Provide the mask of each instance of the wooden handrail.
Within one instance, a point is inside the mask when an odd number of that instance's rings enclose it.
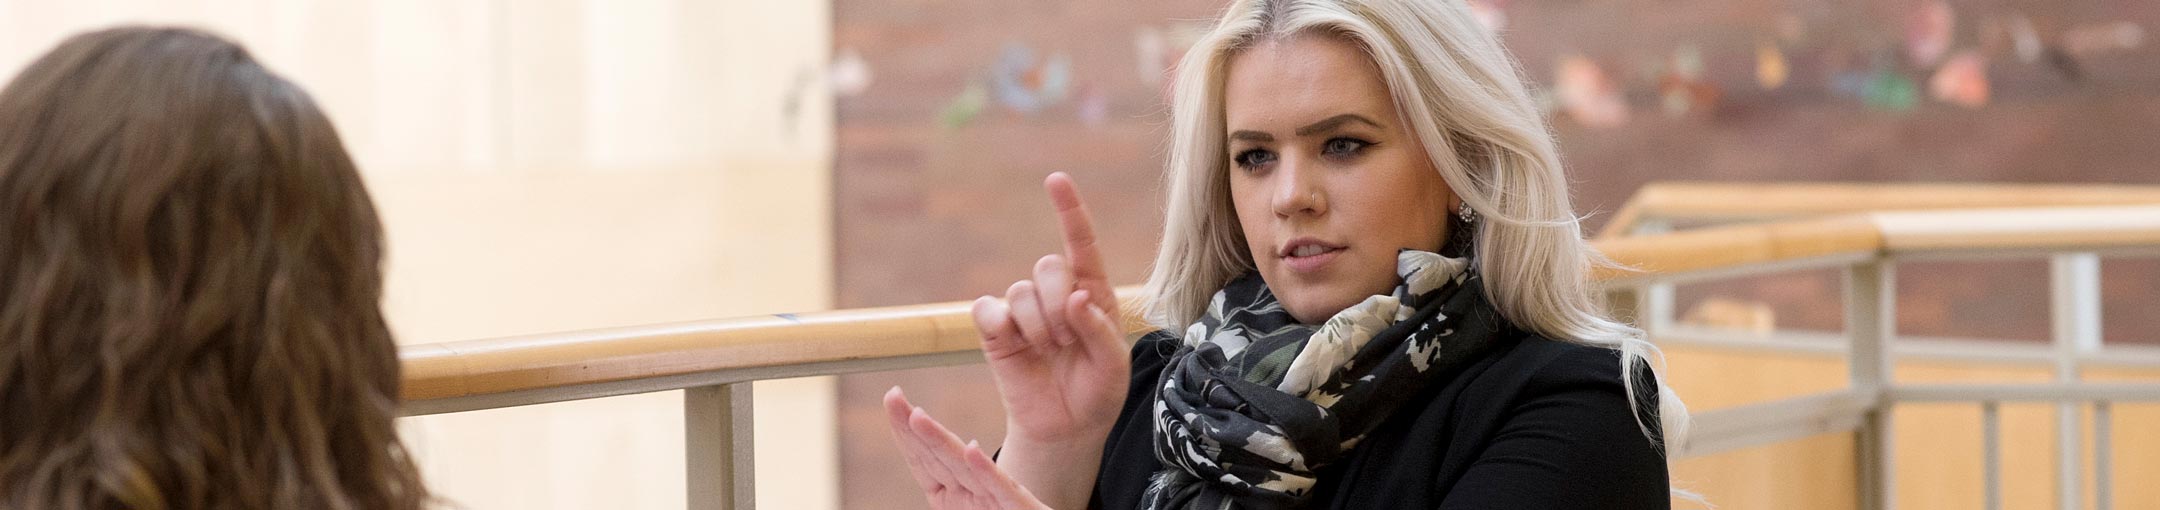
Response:
[[[1665,182],[1645,185],[1624,204],[1598,234],[1599,239],[1614,239],[1632,234],[1637,226],[1650,219],[1685,221],[1754,221],[1811,216],[1870,212],[1986,208],[2128,205],[2160,204],[2160,186],[2102,185],[1832,183],[1745,183]]]
[[[411,402],[662,376],[670,374],[860,358],[886,357],[968,350],[978,346],[965,302],[734,318],[419,345],[404,349],[404,398]]]
[[[969,312],[970,302],[943,303],[731,318],[415,345],[402,348],[404,376],[403,397],[408,402],[461,398],[707,372],[870,359],[971,352],[978,350],[979,340]],[[1117,289],[1126,310],[1136,310],[1138,286]],[[1137,317],[1126,317],[1129,329],[1145,326]]]
[[[405,346],[404,350],[404,396],[408,404],[731,370],[972,352],[979,346],[966,302],[932,304],[725,319]],[[2160,205],[2120,207],[1882,213],[1770,223],[1712,227],[1659,235],[1599,240],[1595,246],[1616,261],[1639,271],[1601,271],[1595,277],[1610,283],[1840,257],[1870,257],[1910,250],[1922,251],[2160,246]],[[1128,287],[1119,290],[1131,310],[1139,290]]]
[[[1658,235],[1596,240],[1593,245],[1611,259],[1632,270],[1600,269],[1592,275],[1596,280],[1619,283],[1634,279],[1722,269],[1770,265],[1784,262],[1845,256],[1862,256],[1875,254],[1885,245],[1881,232],[1872,219],[1861,215],[1785,222],[1712,227]]]
[[[2098,249],[2160,245],[2160,206],[2075,207],[1876,213],[1870,217],[1883,234],[1885,249],[1894,253],[1940,250],[2009,249],[2050,249],[2073,248]]]

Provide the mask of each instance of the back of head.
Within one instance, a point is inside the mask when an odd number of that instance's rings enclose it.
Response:
[[[197,30],[130,27],[79,34],[30,65],[0,93],[0,509],[408,509],[421,507],[426,493],[394,432],[400,365],[381,313],[381,226],[356,170],[328,120],[300,88],[263,68],[240,46]]]

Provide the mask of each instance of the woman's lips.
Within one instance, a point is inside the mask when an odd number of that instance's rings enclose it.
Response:
[[[1340,253],[1345,250],[1342,248],[1330,248],[1317,254],[1302,256],[1293,255],[1281,257],[1285,264],[1294,271],[1304,273],[1316,272],[1322,269]]]

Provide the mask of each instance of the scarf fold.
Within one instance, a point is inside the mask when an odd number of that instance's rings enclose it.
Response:
[[[1263,508],[1296,508],[1306,503],[1320,470],[1343,457],[1387,417],[1452,368],[1474,357],[1507,327],[1484,298],[1480,280],[1468,260],[1407,249],[1398,254],[1399,283],[1391,294],[1372,296],[1316,326],[1297,323],[1254,272],[1233,280],[1214,296],[1206,314],[1186,329],[1181,347],[1168,361],[1153,407],[1155,453],[1167,468],[1156,474],[1142,505],[1145,510]]]

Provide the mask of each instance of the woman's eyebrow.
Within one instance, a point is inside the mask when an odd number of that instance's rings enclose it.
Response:
[[[1365,117],[1352,113],[1345,113],[1299,128],[1295,131],[1296,135],[1302,137],[1317,133],[1331,131],[1349,122],[1360,122],[1371,126],[1377,129],[1385,129],[1380,124]]]
[[[1301,137],[1308,136],[1312,134],[1330,131],[1338,128],[1344,124],[1354,122],[1366,124],[1378,129],[1385,128],[1369,118],[1353,113],[1345,113],[1299,128],[1295,131],[1295,135]],[[1264,143],[1273,142],[1274,138],[1271,134],[1259,131],[1247,130],[1240,130],[1231,132],[1228,139]]]

